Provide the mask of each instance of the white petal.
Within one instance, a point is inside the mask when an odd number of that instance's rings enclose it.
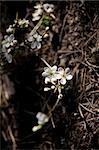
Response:
[[[47,115],[41,112],[38,112],[36,116],[36,117],[38,120],[38,124],[43,124],[47,122],[48,122],[49,118]]]
[[[51,81],[52,83],[58,80],[57,79],[56,77],[55,77],[51,77]]]
[[[48,13],[53,12],[54,6],[55,5],[51,4],[45,3],[47,4],[43,4],[44,10]]]
[[[66,79],[63,77],[60,81],[61,84],[64,85],[66,84]]]
[[[44,67],[44,71],[48,70],[49,68],[48,67]]]
[[[9,64],[10,63],[12,62],[12,55],[7,53],[5,53],[5,56]]]
[[[33,34],[33,36],[36,40],[37,39],[38,35],[37,31],[36,33]]]
[[[41,47],[41,43],[37,42],[37,49],[40,49]]]
[[[10,43],[6,43],[5,47],[6,46],[7,49],[10,45]]]
[[[32,21],[36,21],[40,19],[40,16],[33,16]]]
[[[42,41],[42,36],[38,35],[37,37],[37,41],[40,42]]]
[[[14,40],[14,35],[12,33],[9,38],[10,41]]]
[[[61,67],[58,68],[58,73],[62,75],[64,74],[64,69]]]
[[[68,80],[70,80],[74,77],[71,75],[72,74],[66,76],[67,81]]]
[[[57,79],[61,79],[62,77],[62,75],[57,73],[56,75],[55,73],[55,75]]]
[[[45,79],[45,83],[46,85],[49,81],[50,83],[50,78],[46,77]]]
[[[48,73],[46,71],[42,73],[42,77],[43,75],[44,77],[48,76]]]
[[[57,70],[57,66],[55,64],[51,69],[52,71],[56,71]]]
[[[33,36],[29,36],[28,39],[29,42],[32,42],[33,40]]]
[[[51,89],[55,89],[55,86],[53,85],[52,84]]]
[[[33,132],[37,132],[36,131],[42,128],[42,125],[37,125],[39,126],[34,126],[32,129]]]
[[[65,70],[66,75],[67,74],[70,73],[70,68],[68,66]]]
[[[42,6],[41,4],[36,4],[38,5],[34,6],[35,9],[39,9],[43,7]]]
[[[45,86],[44,91],[49,91],[51,89],[47,87],[46,88]]]
[[[36,48],[36,42],[32,42],[34,43],[31,43],[31,47],[32,49]]]

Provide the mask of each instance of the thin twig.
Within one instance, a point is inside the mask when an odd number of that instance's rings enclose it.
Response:
[[[95,114],[95,113],[84,106],[80,103],[78,104],[87,111],[93,114]]]

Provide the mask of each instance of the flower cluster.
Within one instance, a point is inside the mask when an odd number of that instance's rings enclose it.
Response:
[[[42,4],[37,4],[37,5],[33,7],[36,9],[34,13],[32,13],[33,19],[32,17],[32,21],[36,21],[40,19],[43,13],[43,11],[44,11],[49,14],[53,12],[54,10],[54,5],[53,4],[49,4],[48,3],[41,5]]]
[[[15,38],[13,34],[9,35],[10,36],[6,35],[4,36],[4,40],[2,42],[2,52],[4,53],[5,57],[9,64],[10,63],[12,62],[12,55],[10,53],[12,49],[13,49],[17,42],[17,40],[15,40]]]
[[[27,36],[27,40],[30,44],[31,45],[31,49],[36,49],[34,48],[40,49],[41,48],[42,36],[36,32],[31,35],[30,34]]]
[[[16,27],[23,28],[27,28],[29,24],[29,20],[26,20],[24,17],[23,19],[19,19],[14,21],[16,23],[14,24],[18,26]]]
[[[49,121],[49,117],[45,114],[41,112],[38,112],[36,116],[36,117],[38,121],[38,125],[33,127],[32,130],[34,132],[42,128],[43,125]]]
[[[71,80],[72,78],[72,74],[71,76],[70,69],[68,68],[64,69],[61,67],[58,68],[57,66],[53,66],[53,67],[48,68],[50,67],[45,67],[44,69],[44,73],[43,71],[42,76],[46,77],[45,78],[45,84],[51,83],[55,85],[57,83],[55,82],[59,82],[61,85],[65,85],[67,80]]]
[[[51,85],[49,88],[48,86],[44,88],[44,91],[54,90],[54,92],[58,91],[59,94],[58,95],[59,100],[61,97],[62,99],[62,95],[61,91],[64,87],[65,83],[66,85],[67,80],[71,80],[73,77],[70,71],[70,68],[62,69],[64,68],[55,66],[51,67],[46,61],[42,59],[46,64],[47,66],[49,66],[44,68],[44,72],[42,74],[43,77],[45,77],[45,84],[46,84],[50,83]]]
[[[7,33],[13,33],[15,28],[27,28],[29,24],[29,20],[27,20],[24,18],[22,19],[18,19],[14,20],[14,24],[10,25],[9,26],[6,30]]]

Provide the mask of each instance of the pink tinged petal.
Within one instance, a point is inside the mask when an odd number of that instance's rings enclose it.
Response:
[[[61,67],[58,68],[58,73],[62,75],[64,74],[64,69]]]
[[[60,81],[61,84],[64,85],[66,84],[66,79],[64,78],[63,77]]]
[[[66,76],[67,81],[68,80],[70,80],[74,77],[71,75],[72,74]]]
[[[45,79],[45,83],[46,85],[49,81],[50,83],[50,78],[46,77]]]

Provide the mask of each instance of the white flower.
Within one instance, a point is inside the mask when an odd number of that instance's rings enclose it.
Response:
[[[5,48],[10,48],[8,47],[12,46],[17,43],[17,40],[14,39],[14,35],[12,33],[10,36],[6,35],[4,36],[4,40],[2,42],[2,47]]]
[[[32,17],[32,21],[36,21],[40,19],[43,12],[42,7],[42,5],[38,4],[37,5],[33,7],[36,9],[34,13],[32,13],[33,19]]]
[[[70,72],[70,70],[71,69],[67,68],[65,70],[61,67],[58,68],[59,79],[60,77],[60,82],[63,86],[64,85],[66,84],[66,80],[71,80],[73,77]]]
[[[21,28],[28,27],[29,23],[29,20],[26,20],[25,18],[21,20],[20,18],[18,21],[19,27]]]
[[[51,4],[45,3],[47,4],[43,4],[43,6],[44,10],[48,13],[52,13],[54,10],[54,6],[55,5]]]
[[[16,25],[21,28],[27,28],[29,24],[29,20],[27,20],[24,18],[22,19],[14,20],[15,24],[13,24],[13,27]]]
[[[52,66],[54,67],[45,67],[44,69],[44,73],[43,71],[42,76],[46,77],[45,78],[45,83],[46,85],[49,81],[50,82],[54,84],[55,80],[56,82],[58,78],[56,77],[58,77],[57,74],[58,76],[57,71],[57,66]]]
[[[35,48],[40,49],[41,47],[42,36],[37,33],[33,34],[31,37],[31,34],[28,40],[28,41],[33,42],[31,44],[31,48],[34,49]]]
[[[41,125],[42,125],[49,121],[49,117],[45,114],[41,112],[38,112],[36,116],[36,117],[38,120],[38,124]]]

